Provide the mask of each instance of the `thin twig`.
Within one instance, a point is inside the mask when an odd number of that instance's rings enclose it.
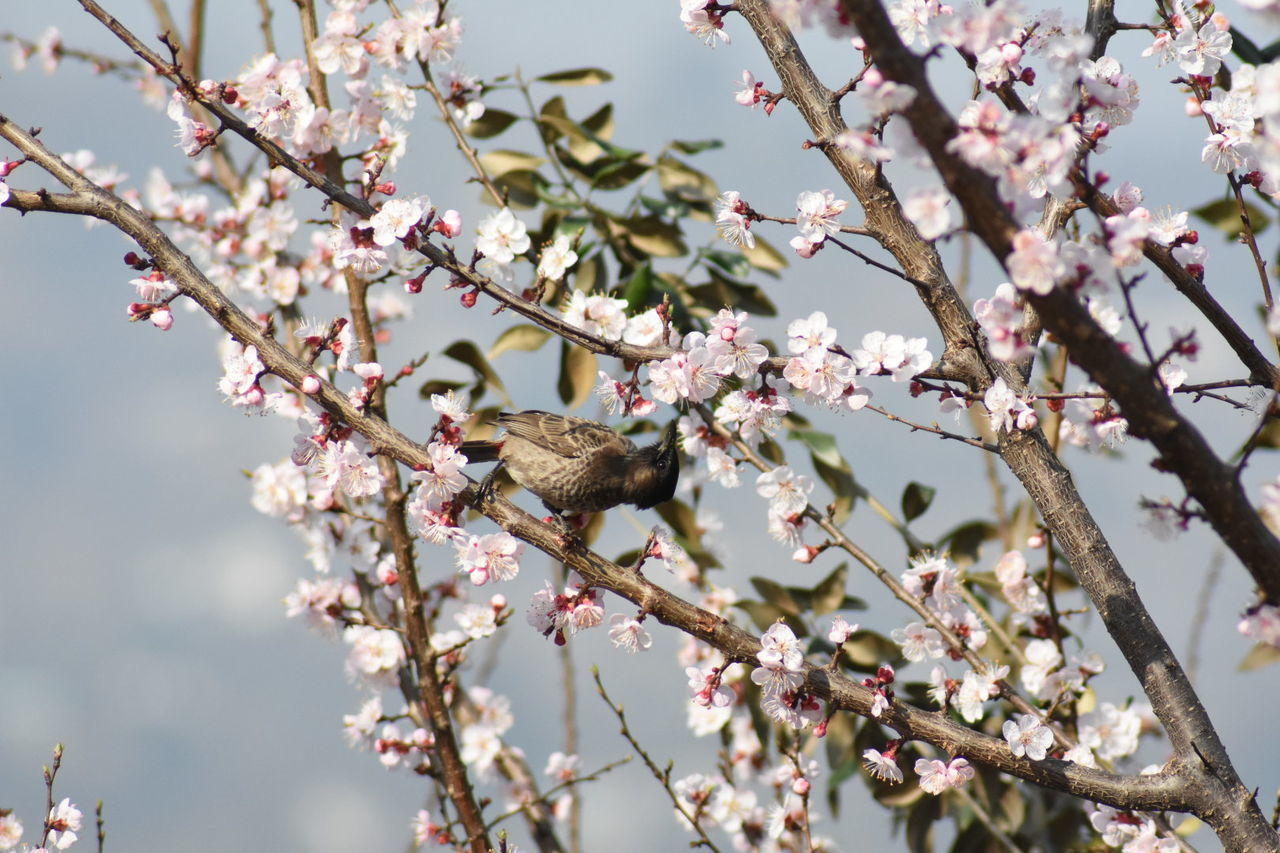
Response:
[[[592,674],[599,695],[618,720],[621,734],[641,758],[646,766],[668,796],[676,810],[685,820],[690,828],[699,835],[699,841],[693,846],[704,846],[715,853],[719,853],[719,849],[704,832],[696,815],[690,814],[685,805],[672,789],[670,767],[666,769],[660,769],[632,733],[627,722],[623,708],[612,701],[605,689],[597,667],[592,666]]]

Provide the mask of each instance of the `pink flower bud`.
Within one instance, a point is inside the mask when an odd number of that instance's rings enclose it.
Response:
[[[303,379],[301,389],[306,395],[313,395],[318,393],[321,389],[321,382],[318,376],[314,374],[310,374]]]
[[[1193,96],[1189,96],[1185,102],[1184,107],[1185,114],[1189,117],[1200,117],[1203,113],[1200,100]]]
[[[432,226],[432,230],[439,232],[445,237],[449,239],[455,238],[461,233],[462,227],[462,221],[461,214],[456,210],[451,209],[446,211]]]
[[[173,326],[174,320],[173,314],[169,308],[165,307],[157,310],[151,314],[150,319],[154,326],[162,331],[167,331]]]
[[[798,778],[793,781],[791,788],[793,793],[799,796],[803,796],[807,795],[811,787],[811,783],[806,778]]]

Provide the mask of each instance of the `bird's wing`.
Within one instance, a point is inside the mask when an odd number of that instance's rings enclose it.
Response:
[[[510,435],[533,442],[561,456],[573,458],[602,452],[624,454],[634,449],[634,445],[627,439],[608,426],[588,419],[531,410],[513,414],[503,413],[497,419]]]

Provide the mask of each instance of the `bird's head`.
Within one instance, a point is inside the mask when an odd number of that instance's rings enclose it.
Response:
[[[634,474],[642,483],[635,505],[642,510],[670,500],[674,496],[679,477],[679,462],[676,423],[673,421],[668,425],[657,443],[645,448],[641,452],[645,463]]]

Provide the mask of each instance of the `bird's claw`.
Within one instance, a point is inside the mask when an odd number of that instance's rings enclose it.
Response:
[[[473,506],[478,507],[493,500],[495,495],[495,487],[496,475],[502,466],[500,464],[492,469],[483,479],[477,488]]]

